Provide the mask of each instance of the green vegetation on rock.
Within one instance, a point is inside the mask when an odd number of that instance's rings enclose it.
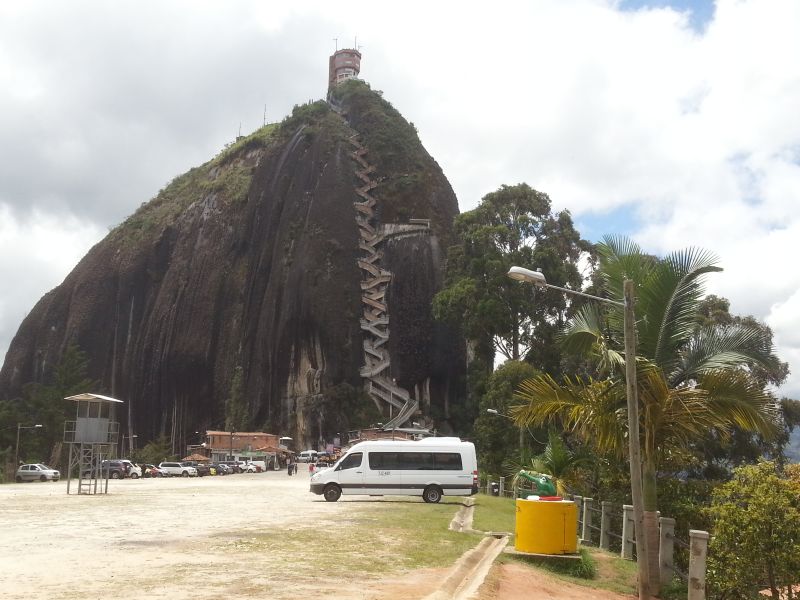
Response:
[[[215,158],[176,177],[151,200],[142,204],[139,209],[111,232],[111,237],[133,246],[158,234],[166,227],[174,224],[185,210],[194,203],[212,196],[222,204],[240,203],[246,200],[257,158],[253,153],[258,153],[269,147],[275,140],[275,134],[279,127],[275,124],[269,124],[225,147]]]

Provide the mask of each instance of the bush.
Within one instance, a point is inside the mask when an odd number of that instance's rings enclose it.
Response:
[[[715,490],[710,513],[714,521],[714,536],[710,545],[707,578],[712,597],[722,600],[759,597],[758,590],[765,587],[771,588],[773,597],[779,597],[778,589],[798,583],[800,571],[800,484],[778,475],[774,462],[762,462],[757,465],[741,467],[735,470],[733,479]]]

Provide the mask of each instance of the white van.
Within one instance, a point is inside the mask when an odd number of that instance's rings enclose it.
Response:
[[[461,496],[477,494],[478,488],[478,474],[475,448],[472,443],[462,441],[458,438],[428,438],[416,441],[367,441],[356,444],[330,468],[319,471],[311,477],[310,492],[324,495],[326,501],[335,502],[344,494],[381,495],[421,495],[425,502],[438,503],[443,495]]]
[[[301,452],[297,455],[297,462],[315,462],[318,452],[314,450],[309,449]]]

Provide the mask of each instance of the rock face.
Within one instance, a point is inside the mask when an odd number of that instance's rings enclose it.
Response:
[[[383,356],[392,360],[379,374],[417,403],[403,420],[429,418],[445,428],[449,410],[463,400],[464,350],[459,339],[432,321],[429,303],[441,284],[444,255],[458,203],[438,165],[423,149],[412,125],[363,83],[351,80],[334,91],[330,103],[318,102],[299,107],[282,124],[268,126],[235,143],[211,161],[180,176],[94,247],[60,285],[41,299],[22,324],[9,349],[0,376],[0,397],[14,397],[27,382],[44,380],[68,344],[75,341],[90,359],[90,376],[102,382],[104,392],[125,400],[123,427],[145,441],[165,432],[179,443],[194,440],[193,431],[233,424],[237,429],[260,428],[291,435],[302,444],[377,420],[386,422],[398,413],[371,391],[371,380],[365,374],[365,343],[374,338],[365,328],[364,289],[370,276],[359,264],[366,256],[358,203],[364,203],[364,168],[354,154],[359,144],[369,165],[370,195],[374,200],[370,224],[382,238],[374,247],[377,266],[391,274],[378,301],[387,303],[390,320]]]

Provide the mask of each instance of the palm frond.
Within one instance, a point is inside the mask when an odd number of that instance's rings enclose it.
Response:
[[[638,282],[645,280],[654,265],[653,259],[643,253],[639,245],[629,238],[622,236],[605,236],[597,248],[599,259],[599,271],[602,277],[605,290],[612,299],[621,300],[623,296],[623,283],[626,278]]]
[[[614,386],[611,380],[597,381],[565,378],[564,385],[559,385],[549,374],[522,381],[514,396],[521,403],[509,410],[518,425],[547,425],[560,426],[601,450],[620,453],[624,445],[625,411],[624,385],[620,396],[619,386]]]
[[[756,381],[745,372],[728,369],[706,372],[699,381],[699,387],[707,391],[709,407],[716,415],[724,417],[729,425],[734,425],[744,430],[759,433],[770,440],[779,430],[779,405],[775,398]]]
[[[624,363],[624,357],[612,347],[614,339],[613,334],[607,327],[608,312],[596,303],[590,303],[581,307],[557,338],[566,352],[578,355],[589,356],[594,356],[599,360],[598,369],[601,373],[608,373],[613,371]]]
[[[640,324],[639,331],[639,352],[669,372],[676,357],[677,351],[692,335],[696,325],[697,306],[703,294],[702,278],[705,274],[722,270],[714,264],[717,260],[713,254],[698,248],[689,248],[670,254],[657,264],[645,281],[640,282],[637,291],[639,299],[636,309],[637,320]]]
[[[759,328],[741,324],[735,324],[726,327],[714,326],[705,327],[695,331],[679,355],[679,359],[674,369],[669,375],[669,384],[676,386],[692,379],[696,379],[705,373],[721,369],[739,368],[743,365],[758,365],[770,371],[778,370],[779,360],[772,350],[771,341],[765,331]]]

